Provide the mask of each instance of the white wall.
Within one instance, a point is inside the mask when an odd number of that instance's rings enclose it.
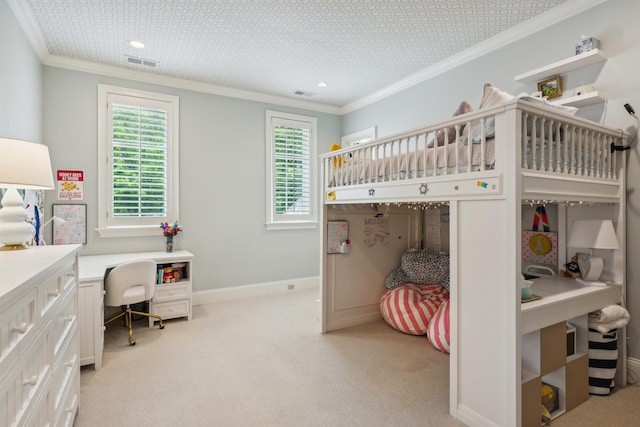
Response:
[[[640,4],[637,0],[610,0],[602,4],[541,31],[428,80],[404,91],[343,116],[343,135],[377,125],[379,136],[384,136],[437,121],[449,117],[462,100],[466,100],[476,109],[481,98],[483,83],[488,82],[514,94],[536,91],[535,83],[527,85],[514,81],[514,76],[550,63],[570,57],[574,54],[574,46],[583,34],[600,39],[602,49],[609,58],[605,63],[593,65],[564,77],[563,82],[565,93],[572,94],[576,86],[593,83],[608,99],[607,103],[581,109],[579,115],[635,134],[638,121],[627,114],[622,105],[630,102],[640,117],[640,80],[637,73],[640,68],[640,27],[638,23]],[[640,265],[634,257],[640,253],[640,240],[634,237],[640,235],[640,194],[638,190],[640,171],[638,142],[634,141],[632,150],[628,152],[627,175],[627,300],[632,319],[628,328],[630,357],[640,359]]]
[[[303,114],[318,117],[318,152],[328,151],[331,141],[338,139],[341,120],[339,116],[299,110],[267,104],[141,83],[52,67],[44,67],[44,130],[54,169],[79,169],[85,172],[85,202],[88,206],[88,237],[83,254],[106,253],[124,251],[163,250],[164,244],[159,228],[157,237],[137,238],[100,238],[95,229],[97,225],[97,87],[99,83],[177,95],[180,99],[180,222],[184,229],[174,240],[177,249],[186,248],[195,254],[194,271],[194,290],[202,290],[319,276],[320,229],[297,231],[265,231],[265,110],[270,109]]]
[[[2,0],[0,4],[0,137],[18,138],[36,142],[42,142],[42,66],[37,56],[6,2]]]

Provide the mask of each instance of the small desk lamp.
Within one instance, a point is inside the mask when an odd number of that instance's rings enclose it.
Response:
[[[577,281],[583,284],[589,284],[602,285],[599,280],[603,267],[603,259],[592,255],[592,249],[619,249],[620,247],[614,229],[613,224],[611,220],[577,220],[572,222],[567,245],[568,247],[579,248],[586,248],[590,249],[590,254],[578,254],[578,263],[583,280],[577,279]]]
[[[24,249],[26,245],[35,235],[35,230],[33,226],[25,221],[27,217],[27,212],[23,205],[24,201],[16,189],[53,189],[54,185],[48,147],[44,145],[15,139],[0,138],[0,188],[5,188],[6,192],[1,202],[0,217],[0,238],[1,250]]]
[[[67,222],[64,219],[57,216],[53,216],[43,224],[40,228],[39,236],[39,240],[42,244],[43,245],[47,245],[47,244],[44,238],[44,230],[47,225],[52,222],[59,226]]]

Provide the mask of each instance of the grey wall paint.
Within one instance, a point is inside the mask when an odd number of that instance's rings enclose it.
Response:
[[[0,137],[23,139],[35,142],[43,142],[42,125],[42,65],[8,5],[5,1],[0,1]]]
[[[607,103],[583,108],[579,111],[579,115],[635,134],[638,121],[627,114],[623,107],[624,103],[631,103],[640,118],[640,42],[640,26],[636,23],[640,12],[640,3],[636,0],[611,0],[563,22],[514,43],[378,102],[343,116],[343,136],[372,126],[378,126],[378,136],[385,136],[438,121],[450,117],[462,100],[467,100],[474,108],[478,107],[484,82],[488,82],[513,94],[536,91],[535,83],[525,85],[513,80],[516,75],[573,56],[575,43],[579,41],[582,34],[599,38],[602,49],[609,58],[605,63],[596,64],[571,73],[563,78],[563,90],[571,95],[576,87],[585,84],[594,84],[608,99]],[[640,172],[638,141],[634,141],[632,150],[627,155],[627,303],[632,318],[628,328],[630,356],[640,359],[640,265],[635,258],[640,251],[640,194],[638,187]]]
[[[76,169],[85,171],[84,202],[88,205],[88,230],[87,245],[81,254],[91,254],[130,251],[162,250],[164,246],[160,230],[157,237],[135,238],[100,238],[95,229],[97,225],[97,89],[99,83],[180,96],[180,222],[185,230],[175,240],[176,248],[186,248],[195,254],[194,273],[195,291],[316,276],[320,274],[320,226],[314,230],[294,231],[266,231],[264,226],[265,216],[265,111],[269,109],[318,117],[318,152],[327,152],[331,142],[339,137],[341,118],[337,116],[141,83],[45,66],[44,77],[44,130],[54,169]],[[48,198],[46,213],[51,214],[50,205],[54,197]]]

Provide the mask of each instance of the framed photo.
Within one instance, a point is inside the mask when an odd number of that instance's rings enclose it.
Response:
[[[547,99],[551,99],[562,96],[562,89],[560,76],[556,76],[545,80],[538,83],[538,91],[540,91],[543,97],[547,97]]]
[[[53,245],[70,244],[86,244],[87,212],[87,204],[52,204],[53,216],[63,219],[66,222],[59,224],[54,220],[52,224],[53,228]]]

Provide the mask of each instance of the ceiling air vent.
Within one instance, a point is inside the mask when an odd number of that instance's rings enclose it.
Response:
[[[158,63],[158,61],[150,60],[131,56],[126,55],[128,63],[147,66],[152,67],[156,67]]]
[[[311,97],[315,95],[315,93],[298,89],[298,90],[293,91],[294,95],[300,96]]]

